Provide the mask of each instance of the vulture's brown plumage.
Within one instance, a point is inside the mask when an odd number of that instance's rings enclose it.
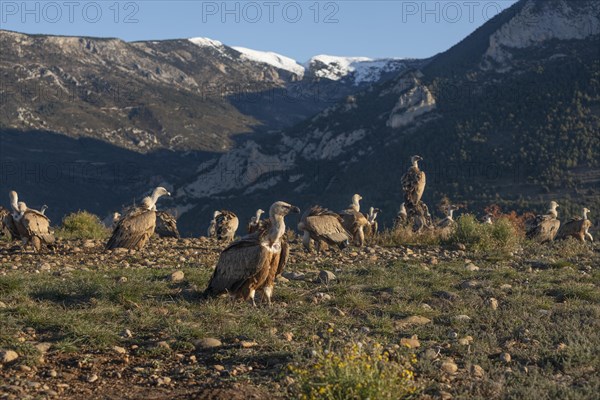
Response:
[[[362,213],[360,213],[360,206],[359,201],[363,199],[359,194],[355,194],[348,209],[344,210],[339,213],[342,218],[342,224],[345,230],[351,234],[354,240],[354,244],[360,247],[364,245],[365,236],[364,231],[366,226],[369,224],[368,221]]]
[[[300,209],[287,203],[279,201],[271,205],[269,222],[259,231],[236,240],[223,250],[211,279],[205,292],[205,296],[216,296],[227,294],[246,300],[251,300],[255,306],[255,291],[262,291],[267,301],[270,305],[275,277],[282,272],[289,254],[289,248],[284,239],[285,229],[284,217],[291,212],[298,213]]]
[[[557,234],[560,227],[560,223],[556,208],[560,206],[553,200],[550,204],[550,208],[547,214],[536,216],[533,220],[527,221],[526,226],[527,231],[526,236],[530,239],[536,240],[542,243],[553,241]]]
[[[219,214],[215,218],[216,225],[215,223],[216,236],[218,240],[222,240],[228,242],[233,241],[234,237],[239,225],[239,220],[237,216],[232,211],[224,210],[220,210]]]
[[[343,226],[343,218],[338,214],[325,208],[315,205],[304,213],[298,226],[298,229],[303,232],[303,245],[306,250],[310,252],[310,241],[313,240],[316,244],[318,253],[323,249],[323,242],[329,245],[337,246],[341,249],[347,247],[352,236]]]
[[[261,209],[258,209],[255,215],[250,220],[250,221],[247,226],[247,233],[253,233],[260,229],[262,225],[267,222],[261,220],[261,215],[265,212]]]
[[[157,187],[153,192],[152,196],[143,199],[141,205],[130,208],[122,218],[118,221],[110,239],[105,246],[107,250],[118,248],[122,248],[140,250],[144,247],[150,238],[154,233],[156,225],[156,209],[155,205],[159,197],[170,194],[167,190],[161,187]]]
[[[53,233],[50,230],[50,220],[43,214],[37,210],[29,209],[24,202],[19,202],[19,216],[15,220],[15,224],[20,236],[23,241],[25,246],[30,243],[36,252],[40,252],[43,245],[52,245],[55,240]]]
[[[177,221],[175,217],[171,214],[167,212],[163,211],[156,211],[156,223],[155,232],[159,237],[168,238],[180,238],[180,234],[177,227]]]
[[[426,184],[426,176],[424,172],[419,169],[418,162],[423,159],[419,156],[415,155],[410,159],[412,164],[408,171],[403,176],[401,179],[402,188],[404,192],[405,203],[407,207],[418,205],[422,197]]]
[[[563,240],[572,237],[582,242],[583,242],[587,239],[593,242],[593,238],[589,231],[592,225],[591,221],[588,219],[587,215],[590,211],[586,208],[583,208],[583,216],[574,218],[567,222],[561,225],[558,231],[556,238],[558,240]]]

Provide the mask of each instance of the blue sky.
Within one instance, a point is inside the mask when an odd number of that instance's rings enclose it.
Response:
[[[84,36],[117,37],[126,40],[155,40],[203,36],[218,40],[226,44],[277,52],[302,62],[317,54],[348,56],[387,57],[428,57],[451,47],[495,15],[514,4],[516,0],[453,0],[331,1],[302,0],[298,1],[199,1],[118,1],[112,0],[84,1],[68,0],[46,1],[0,0],[0,28],[23,32]]]

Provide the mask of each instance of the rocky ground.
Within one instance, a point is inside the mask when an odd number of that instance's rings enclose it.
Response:
[[[38,255],[16,250],[11,243],[0,243],[0,399],[52,398],[61,399],[108,399],[252,399],[301,397],[287,366],[307,364],[315,350],[334,342],[380,343],[390,349],[407,348],[417,359],[414,369],[418,398],[594,398],[600,390],[598,349],[600,345],[600,251],[571,241],[544,246],[528,244],[509,254],[476,254],[460,246],[372,246],[322,254],[307,254],[294,242],[290,264],[276,286],[272,308],[260,303],[258,307],[225,299],[202,299],[201,295],[223,246],[204,238],[196,239],[153,239],[144,252],[122,251],[104,252],[101,240],[60,241],[55,253]]]

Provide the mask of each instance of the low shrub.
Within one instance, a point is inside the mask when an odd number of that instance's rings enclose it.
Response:
[[[60,228],[56,232],[56,236],[66,239],[103,239],[109,236],[110,230],[103,225],[99,218],[95,215],[86,211],[77,211],[79,212],[72,213],[64,217]]]

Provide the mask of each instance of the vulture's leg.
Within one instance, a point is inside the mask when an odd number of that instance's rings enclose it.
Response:
[[[273,290],[273,286],[271,285],[269,285],[264,287],[263,291],[265,295],[267,302],[267,303],[270,308],[272,304],[271,299]]]
[[[251,288],[249,296],[251,300],[253,307],[255,307],[257,306],[255,300],[255,296],[256,292],[253,288],[252,290]]]
[[[306,252],[310,252],[311,250],[311,243],[310,245],[311,240],[309,232],[305,231],[304,231],[302,243],[303,243],[303,246]]]
[[[40,238],[36,237],[38,236],[33,236],[35,237],[32,237],[31,242],[35,253],[40,253],[42,245]]]

